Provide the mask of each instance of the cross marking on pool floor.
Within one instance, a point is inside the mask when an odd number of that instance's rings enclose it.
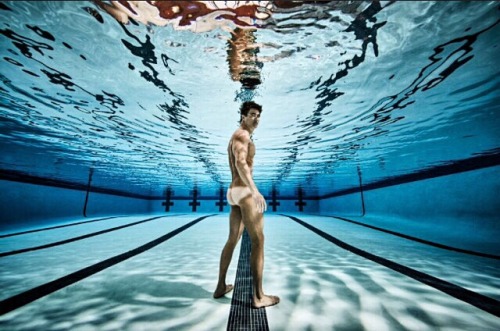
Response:
[[[280,202],[277,201],[277,190],[274,188],[273,187],[271,198],[271,203],[270,201],[269,206],[273,206],[272,207],[273,212],[277,211],[277,206],[280,206]]]
[[[299,207],[299,211],[301,212],[303,211],[303,207],[307,205],[307,203],[303,201],[303,190],[304,189],[300,188],[298,190],[298,202],[295,202],[295,205]]]
[[[200,206],[200,202],[198,202],[198,190],[195,188],[193,191],[193,199],[189,204],[190,207],[191,205],[193,213],[194,212],[196,212],[197,208],[197,206]]]
[[[171,202],[171,199],[172,191],[169,187],[166,191],[166,198],[165,202],[162,203],[162,206],[165,206],[165,211],[168,212],[170,211],[170,206],[173,206],[174,204],[174,202]]]
[[[227,206],[227,202],[224,201],[224,191],[222,187],[219,190],[219,200],[220,201],[216,202],[216,206],[220,207],[219,208],[219,211],[222,212],[225,205],[226,206]]]

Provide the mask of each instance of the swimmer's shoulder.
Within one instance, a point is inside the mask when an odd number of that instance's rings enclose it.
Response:
[[[251,139],[250,140],[250,135],[248,131],[240,129],[236,130],[231,139],[231,141],[237,141],[243,143],[248,143]]]

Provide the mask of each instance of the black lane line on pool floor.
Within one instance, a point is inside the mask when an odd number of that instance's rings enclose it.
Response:
[[[172,215],[162,215],[164,216],[159,216],[119,226],[95,232],[80,236],[67,239],[60,241],[38,246],[30,247],[11,251],[0,253],[0,258],[13,255],[49,248],[88,238],[106,233],[118,230],[132,226],[151,221],[161,218],[165,217],[174,216]]]
[[[15,236],[32,233],[37,232],[45,231],[54,229],[61,228],[78,225],[87,223],[91,223],[116,218],[121,216],[113,216],[111,217],[101,218],[93,220],[83,221],[67,224],[36,229],[23,231],[19,232],[0,235],[0,239]]]
[[[265,308],[256,309],[252,308],[251,303],[253,292],[252,276],[251,274],[250,263],[251,241],[245,228],[242,238],[241,247],[232,299],[229,318],[227,328],[228,331],[269,331],[267,316]]]
[[[343,249],[391,269],[416,280],[474,306],[495,316],[500,317],[500,302],[494,299],[472,291],[427,274],[375,255],[348,244],[330,235],[295,217],[281,214],[281,215],[291,219],[327,240]]]
[[[415,237],[414,237],[397,232],[374,226],[360,222],[342,217],[334,216],[321,216],[324,217],[328,217],[337,219],[355,224],[376,230],[407,239],[424,244],[447,250],[453,251],[466,254],[499,260],[500,260],[500,256],[492,254],[478,252],[454,247],[445,245],[438,243],[429,241]]]
[[[50,282],[41,285],[21,293],[0,301],[0,316],[19,308],[45,296],[86,278],[90,276],[115,265],[144,252],[168,240],[204,219],[215,215],[207,215],[196,219],[156,239],[129,251],[115,256],[62,277]]]

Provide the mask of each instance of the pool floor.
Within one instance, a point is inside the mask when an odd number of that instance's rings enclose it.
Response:
[[[296,214],[287,215],[265,214],[265,248],[264,291],[281,297],[281,304],[258,311],[247,308],[248,292],[235,290],[222,299],[211,298],[217,279],[220,253],[228,234],[228,214],[171,214],[118,216],[75,225],[0,237],[0,330],[372,330],[499,330],[500,263],[498,258],[448,250],[330,217]],[[227,279],[228,283],[245,284],[241,279],[236,279],[237,268],[248,267],[245,257],[249,251],[239,250],[248,242],[240,243],[234,253]],[[234,311],[239,311],[241,316],[235,319]],[[242,318],[246,313],[253,318]]]

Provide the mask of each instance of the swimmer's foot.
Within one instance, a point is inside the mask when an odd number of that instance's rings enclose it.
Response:
[[[233,290],[234,286],[232,285],[225,285],[225,287],[220,288],[218,287],[215,291],[213,295],[214,298],[220,298],[224,296],[224,295],[232,290]]]
[[[257,308],[255,309],[272,306],[278,304],[280,301],[279,297],[270,295],[264,295],[261,299],[253,298],[252,301],[252,308]]]

